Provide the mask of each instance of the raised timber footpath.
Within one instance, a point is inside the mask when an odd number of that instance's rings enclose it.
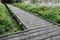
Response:
[[[20,32],[11,34],[4,36],[0,36],[2,40],[60,40],[60,27],[56,25],[45,20],[32,14],[25,11],[21,9],[15,7],[9,4],[6,4],[6,5],[13,15],[17,20],[20,24],[21,22],[22,27],[26,29],[25,31]]]

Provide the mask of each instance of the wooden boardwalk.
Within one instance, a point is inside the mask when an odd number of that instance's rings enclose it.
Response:
[[[16,18],[19,23],[22,23],[22,27],[25,28],[26,28],[26,30],[21,32],[15,33],[8,35],[0,37],[4,40],[60,40],[60,27],[56,25],[54,25],[54,24],[47,21],[41,18],[34,15],[23,10],[15,7],[9,4],[6,4],[9,9],[12,13],[15,18]]]

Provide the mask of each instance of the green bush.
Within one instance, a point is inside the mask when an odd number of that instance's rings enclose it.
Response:
[[[4,5],[0,5],[0,34],[4,34],[9,31],[10,31],[11,27],[12,28],[10,19],[9,18],[6,14],[7,11]]]
[[[22,30],[16,27],[19,27],[17,26],[12,22],[12,18],[10,17],[8,13],[9,13],[5,6],[2,4],[0,6],[0,35],[5,34],[6,34],[14,32]],[[13,19],[13,21],[14,21],[14,20]],[[15,26],[14,27],[14,25],[15,25]]]
[[[43,16],[45,18],[57,23],[60,24],[60,6],[51,7],[49,6],[42,6],[35,4],[30,4],[18,3],[20,4],[16,3],[12,5],[14,5],[15,6],[19,8],[20,8],[33,13],[33,14],[37,14],[39,16]],[[18,5],[19,6],[17,6],[17,5]]]

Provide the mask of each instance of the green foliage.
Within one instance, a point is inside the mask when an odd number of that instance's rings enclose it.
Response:
[[[43,16],[45,18],[57,23],[60,24],[60,6],[53,7],[47,6],[43,6],[35,4],[30,4],[18,3],[14,3],[16,4],[12,4],[17,7],[25,10],[33,13],[34,14],[38,14],[36,15]]]
[[[5,34],[12,33],[13,32],[20,31],[21,29],[19,31],[19,27],[17,26],[15,26],[17,25],[12,22],[12,18],[10,17],[8,13],[9,13],[5,6],[3,4],[1,5],[0,6],[0,35]],[[13,21],[14,21],[14,20],[13,19]],[[18,27],[18,28],[17,29],[17,27]]]

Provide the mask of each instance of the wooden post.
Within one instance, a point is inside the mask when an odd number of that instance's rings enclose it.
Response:
[[[18,2],[22,3],[22,0],[18,0]]]
[[[34,5],[35,1],[36,0],[31,0],[31,4],[32,2]]]

